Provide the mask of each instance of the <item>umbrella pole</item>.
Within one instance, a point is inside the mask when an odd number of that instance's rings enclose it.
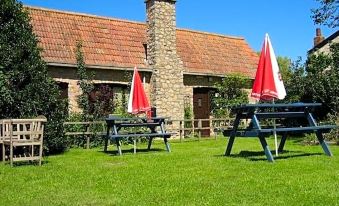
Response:
[[[273,124],[274,130],[273,131],[275,142],[275,148],[276,156],[278,156],[278,145],[277,138],[276,129],[276,125],[275,118],[273,118]],[[273,105],[275,103],[273,98]],[[273,108],[273,113],[274,111],[274,106]]]

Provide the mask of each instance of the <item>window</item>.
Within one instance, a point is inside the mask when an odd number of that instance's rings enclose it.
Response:
[[[68,83],[62,82],[57,82],[57,84],[59,88],[60,94],[60,98],[63,99],[68,99]]]

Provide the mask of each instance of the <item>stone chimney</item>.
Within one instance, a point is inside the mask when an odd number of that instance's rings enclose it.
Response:
[[[314,39],[314,46],[316,46],[324,40],[324,38],[321,33],[321,29],[319,28],[317,28],[316,31],[316,35]]]
[[[176,0],[145,0],[146,5],[147,19],[147,61],[150,67],[152,67],[153,71],[151,79],[151,105],[157,108],[157,115],[160,116],[170,117],[173,119],[184,119],[183,76],[183,70],[184,72],[183,64],[177,53],[176,46],[176,15],[175,6]]]

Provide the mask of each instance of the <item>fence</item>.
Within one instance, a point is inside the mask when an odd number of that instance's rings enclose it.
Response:
[[[177,133],[181,141],[186,138],[189,137],[198,137],[199,140],[203,135],[202,133],[204,132],[208,134],[217,138],[217,133],[219,132],[223,129],[228,129],[232,127],[234,119],[232,118],[212,118],[210,119],[192,119],[172,120],[168,120],[167,123],[167,128],[166,128],[168,131]]]
[[[203,131],[208,131],[208,133],[216,139],[217,137],[217,133],[224,129],[229,129],[232,127],[234,119],[232,118],[212,118],[210,119],[192,119],[170,120],[166,120],[166,130],[177,134],[174,138],[179,138],[182,142],[185,138],[192,137],[196,137],[200,140],[203,135]],[[81,136],[86,138],[86,149],[90,148],[90,142],[92,137],[97,136],[104,136],[107,134],[106,121],[94,121],[92,122],[65,122],[64,124],[65,132],[64,130],[66,136]]]
[[[65,131],[64,132],[66,136],[77,136],[77,137],[81,136],[86,138],[86,148],[89,149],[90,147],[90,138],[97,135],[102,136],[106,135],[106,122],[104,121],[94,121],[92,122],[66,122],[64,123],[64,127]]]

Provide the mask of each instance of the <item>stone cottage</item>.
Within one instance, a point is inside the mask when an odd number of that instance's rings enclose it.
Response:
[[[70,12],[31,7],[25,7],[30,14],[34,32],[38,36],[42,50],[42,56],[47,63],[49,72],[54,79],[58,82],[65,95],[68,97],[71,111],[79,111],[76,100],[81,91],[77,84],[75,50],[77,40],[83,41],[83,48],[86,66],[90,70],[95,72],[95,84],[107,84],[112,86],[116,93],[127,90],[127,86],[131,79],[126,77],[126,73],[132,74],[134,66],[138,67],[145,84],[146,91],[150,98],[152,106],[157,107],[157,114],[175,119],[184,119],[184,105],[189,103],[193,108],[195,118],[209,118],[210,108],[210,93],[213,89],[213,84],[226,75],[233,73],[241,73],[251,78],[255,76],[258,57],[246,42],[244,38],[214,34],[203,32],[176,28],[176,19],[175,0],[145,0],[146,7],[147,23],[142,23]]]

